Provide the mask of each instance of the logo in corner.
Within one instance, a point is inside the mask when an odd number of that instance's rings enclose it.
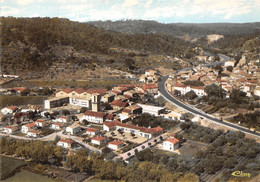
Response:
[[[234,176],[239,177],[250,177],[250,173],[243,173],[243,171],[235,171],[231,174]]]

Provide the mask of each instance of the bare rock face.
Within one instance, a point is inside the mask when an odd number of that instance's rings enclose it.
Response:
[[[212,35],[207,35],[208,43],[211,43],[218,40],[222,38],[224,38],[224,36],[222,35],[214,34],[210,34]]]

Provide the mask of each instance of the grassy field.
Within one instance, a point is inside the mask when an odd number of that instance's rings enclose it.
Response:
[[[26,104],[38,105],[43,104],[43,101],[48,97],[44,96],[26,96],[8,95],[0,95],[0,107],[4,107],[9,105],[17,105],[15,106],[22,105],[28,105]]]
[[[29,80],[19,81],[15,81],[5,84],[2,85],[3,88],[20,87],[29,87],[27,88],[36,87],[56,87],[54,88],[63,87],[71,87],[98,88],[105,88],[108,86],[115,86],[119,84],[130,84],[133,82],[132,81],[121,79],[115,79],[111,80],[74,80],[76,81],[70,80],[61,80],[55,81],[49,80],[51,81],[43,80]]]
[[[6,178],[12,175],[13,173],[14,175],[15,170],[19,167],[27,164],[27,162],[20,160],[8,157],[0,156],[0,163],[1,165],[0,176],[1,174],[0,178],[1,180]]]

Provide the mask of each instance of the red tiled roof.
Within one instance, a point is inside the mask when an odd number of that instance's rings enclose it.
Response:
[[[109,91],[116,94],[118,94],[116,95],[120,94],[120,92],[113,90]]]
[[[120,87],[133,88],[137,86],[133,85],[118,85],[118,87]]]
[[[130,113],[132,111],[130,109],[126,108],[121,111],[123,112]]]
[[[63,89],[62,91],[68,94],[69,93],[73,91],[73,89],[69,88],[65,88],[67,89]]]
[[[105,89],[98,89],[90,88],[92,89],[87,89],[86,92],[90,94],[99,93],[97,94],[103,95],[107,93],[107,90]]]
[[[58,123],[53,123],[53,125],[63,126],[62,125],[64,124]]]
[[[143,85],[143,90],[151,89],[155,89],[159,87],[158,86],[157,84],[147,84]]]
[[[11,106],[7,107],[7,108],[12,110],[13,111],[18,107],[15,106]]]
[[[129,90],[125,87],[118,87],[120,88],[116,88],[121,91],[124,91]]]
[[[178,143],[179,141],[179,140],[175,138],[172,138],[165,140],[174,144]]]
[[[92,139],[92,140],[101,141],[108,139],[106,137],[98,136],[93,138]]]
[[[119,140],[114,140],[110,142],[107,144],[116,145],[117,146],[124,143],[125,142],[123,142]]]
[[[67,119],[69,117],[65,116],[62,116],[59,118],[63,119]]]
[[[14,87],[16,88],[12,88],[12,90],[19,92],[23,91],[27,88],[21,87]]]
[[[111,121],[114,117],[114,115],[112,114],[108,114],[106,117],[106,119],[111,119]]]
[[[127,98],[129,99],[132,98],[131,96],[126,94],[126,95],[123,96]]]
[[[39,134],[40,132],[41,131],[31,130],[27,131],[29,132]]]
[[[106,113],[98,112],[91,111],[87,111],[83,114],[85,115],[97,117],[104,118],[106,115]]]
[[[12,126],[7,126],[4,128],[8,128],[12,129],[14,127]]]
[[[37,119],[39,120],[34,121],[37,122],[41,123],[46,122],[45,120],[41,120]]]
[[[31,123],[24,125],[29,128],[32,127],[36,126],[36,124],[34,123]]]
[[[80,94],[84,92],[87,92],[82,88],[78,88],[74,90],[76,93]]]
[[[115,100],[111,102],[110,105],[122,107],[125,107],[129,104],[127,102],[123,102],[120,100]]]
[[[100,130],[93,128],[92,128],[88,128],[87,127],[86,132],[95,132]]]
[[[75,141],[68,139],[60,139],[60,142],[68,143],[73,144],[71,143],[75,143]]]
[[[108,127],[111,128],[116,126],[115,122],[103,122],[103,126],[104,125]]]

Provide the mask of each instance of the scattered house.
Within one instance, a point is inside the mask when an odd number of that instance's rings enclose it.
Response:
[[[31,137],[35,137],[33,138],[39,137],[40,131],[32,130],[30,130],[28,131],[26,136]]]
[[[138,104],[137,105],[142,108],[142,113],[147,113],[151,115],[158,116],[161,114],[165,112],[165,108],[163,107],[154,106],[150,105]]]
[[[58,123],[54,123],[51,125],[51,129],[56,130],[61,130],[61,129],[63,125],[64,124]]]
[[[94,135],[93,136],[98,134],[99,132],[99,130],[94,128],[87,128],[86,130],[86,134],[90,135]]]
[[[99,145],[107,143],[108,139],[108,138],[100,136],[98,136],[93,138],[92,137],[91,142],[92,144]]]
[[[78,125],[78,122],[73,123],[71,126],[66,127],[66,132],[69,133],[71,134],[69,135],[74,135],[78,133],[81,129],[80,125]]]
[[[5,115],[13,114],[18,108],[15,106],[10,106],[6,107],[2,109],[1,108],[1,112],[4,116]]]
[[[73,145],[77,143],[76,142],[72,140],[68,139],[61,139],[57,144],[57,146],[59,146],[67,149],[72,148]]]
[[[62,123],[66,123],[70,121],[71,121],[71,117],[69,116],[61,116],[58,120],[58,122]]]
[[[36,129],[37,125],[34,123],[28,123],[30,124],[23,125],[21,131],[22,133],[26,133],[30,130]]]
[[[109,148],[113,150],[117,150],[122,147],[124,146],[124,142],[119,140],[114,140],[108,143],[108,148]]]
[[[80,120],[81,121],[86,120],[90,122],[101,124],[105,121],[105,118],[107,114],[102,112],[86,111]]]
[[[114,130],[116,126],[115,122],[104,122],[103,125],[103,130],[109,132],[109,131],[113,131]]]
[[[18,125],[9,125],[11,126],[6,126],[3,130],[4,133],[11,134],[16,131],[18,130]]]
[[[39,127],[43,127],[47,125],[48,123],[48,121],[46,120],[41,120],[39,119],[35,121],[35,124]]]
[[[179,148],[179,140],[173,137],[171,138],[170,138],[164,141],[162,145],[162,149],[167,150],[172,152],[177,149]]]
[[[113,107],[114,110],[120,110],[129,105],[128,102],[124,102],[120,100],[115,100],[109,104]]]

